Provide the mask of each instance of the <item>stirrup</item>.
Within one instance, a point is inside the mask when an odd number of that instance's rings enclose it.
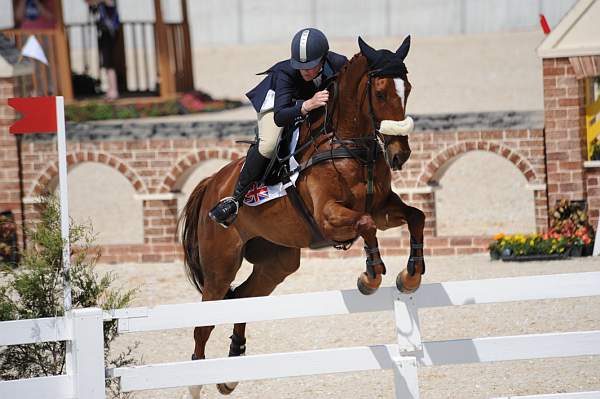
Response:
[[[235,220],[237,216],[240,206],[238,200],[234,197],[226,197],[221,199],[217,205],[210,210],[208,214],[211,219],[223,227],[228,228]],[[224,215],[223,216],[224,210],[219,209],[229,203],[233,203],[236,209],[231,213]]]

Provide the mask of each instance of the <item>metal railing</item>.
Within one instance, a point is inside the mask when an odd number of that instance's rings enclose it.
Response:
[[[93,21],[65,25],[65,33],[67,45],[61,47],[68,49],[68,54],[61,56],[59,50],[60,44],[58,31],[53,29],[24,30],[18,29],[1,30],[20,50],[30,35],[35,35],[42,47],[48,59],[48,66],[35,61],[32,75],[34,95],[65,95],[66,91],[71,91],[71,83],[72,73],[95,79],[101,80],[100,58],[96,25]],[[116,52],[122,59],[117,59],[120,87],[131,93],[139,93],[143,95],[159,93],[159,82],[158,53],[155,23],[151,21],[140,21],[130,22],[124,21],[122,25],[122,37],[118,40]],[[166,24],[167,52],[171,70],[176,82],[176,91],[181,92],[193,89],[193,80],[189,28],[185,23]]]

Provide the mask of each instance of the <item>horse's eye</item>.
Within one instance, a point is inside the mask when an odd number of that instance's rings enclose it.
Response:
[[[385,93],[381,91],[377,91],[375,95],[376,95],[376,97],[380,100],[385,100]]]

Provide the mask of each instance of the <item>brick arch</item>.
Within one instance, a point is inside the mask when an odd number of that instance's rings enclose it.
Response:
[[[506,146],[500,144],[483,141],[464,141],[448,148],[437,155],[430,161],[426,165],[423,171],[417,181],[417,186],[426,186],[432,180],[439,169],[450,160],[461,154],[473,151],[487,151],[498,155],[506,159],[517,167],[522,173],[529,183],[534,183],[538,181],[538,177],[530,162],[523,156],[519,153]]]
[[[172,191],[180,178],[188,171],[195,166],[205,161],[214,159],[229,160],[235,160],[246,155],[234,149],[224,149],[215,147],[188,153],[180,158],[163,180],[158,191],[163,193]]]
[[[124,161],[118,158],[104,152],[92,151],[79,151],[67,154],[67,165],[70,166],[85,162],[94,162],[107,165],[116,170],[130,182],[138,194],[147,193],[147,188],[143,181],[135,171]],[[34,179],[33,187],[29,191],[29,196],[33,196],[40,195],[52,180],[58,176],[58,161],[52,163]]]

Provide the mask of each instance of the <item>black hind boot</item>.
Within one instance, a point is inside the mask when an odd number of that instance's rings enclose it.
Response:
[[[249,149],[234,192],[232,196],[221,199],[219,203],[214,208],[209,211],[209,217],[214,221],[226,228],[234,221],[238,213],[239,207],[243,204],[243,199],[246,193],[250,188],[251,184],[262,177],[270,160],[259,153],[257,145],[253,145]]]

